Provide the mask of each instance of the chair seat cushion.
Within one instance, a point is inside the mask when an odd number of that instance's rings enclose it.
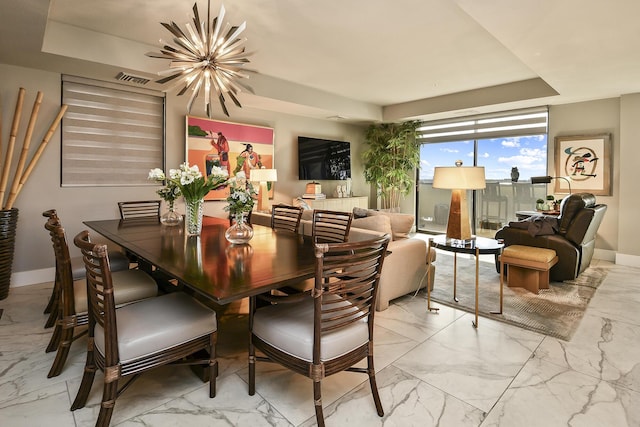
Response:
[[[313,298],[309,298],[299,303],[271,305],[257,310],[254,317],[253,332],[260,339],[286,353],[309,362],[313,361],[313,345],[314,307]],[[321,361],[328,361],[345,354],[367,343],[369,338],[367,320],[364,318],[344,328],[322,334],[321,342]],[[343,304],[349,304],[346,300]]]
[[[125,254],[119,251],[109,251],[108,254],[111,272],[129,269],[129,265],[130,261]],[[73,280],[80,280],[85,278],[86,275],[85,266],[81,256],[71,258],[71,264]]]
[[[147,299],[121,307],[116,310],[118,342],[118,349],[121,362],[128,362],[187,342],[200,337],[211,334],[217,330],[216,313],[185,293],[177,292]],[[105,347],[104,329],[98,323],[95,328],[95,346],[103,355]]]
[[[158,289],[157,284],[153,278],[146,273],[140,270],[131,269],[118,271],[112,273],[112,280],[114,288],[114,299],[116,306],[147,298],[155,297],[158,293]],[[88,308],[86,280],[74,281],[74,301],[76,313],[86,313]]]

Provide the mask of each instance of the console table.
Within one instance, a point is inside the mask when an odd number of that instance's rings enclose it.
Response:
[[[356,196],[354,197],[335,198],[315,199],[303,199],[314,209],[329,210],[345,212],[352,212],[354,207],[368,209],[368,196]]]

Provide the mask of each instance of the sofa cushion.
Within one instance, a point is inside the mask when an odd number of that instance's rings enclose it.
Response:
[[[370,210],[368,212],[368,216],[387,216],[390,220],[391,227],[393,240],[405,239],[409,237],[409,234],[414,224],[415,219],[413,215],[400,213],[393,213],[380,211]]]
[[[365,229],[378,232],[392,236],[392,230],[390,218],[387,216],[379,215],[374,216],[370,216],[361,218],[356,218],[352,220],[351,227],[356,228]]]

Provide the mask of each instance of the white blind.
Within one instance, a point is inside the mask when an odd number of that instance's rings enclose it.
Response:
[[[448,119],[423,123],[417,130],[417,140],[420,143],[461,141],[516,136],[536,135],[548,133],[548,107],[538,108],[480,115],[453,119]]]
[[[155,92],[135,89],[120,85],[111,84],[68,76],[62,76],[62,102],[68,105],[68,109],[62,121],[62,186],[123,186],[158,185],[147,180],[148,171],[152,168],[163,168],[164,150],[164,96]]]

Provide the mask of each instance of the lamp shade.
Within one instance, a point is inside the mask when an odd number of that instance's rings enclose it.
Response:
[[[256,182],[277,182],[277,169],[252,169],[250,175],[250,180]]]
[[[452,167],[435,167],[434,169],[433,188],[444,189],[463,189],[467,190],[484,189],[486,185],[485,182],[485,172],[484,167],[472,167],[454,166]]]

